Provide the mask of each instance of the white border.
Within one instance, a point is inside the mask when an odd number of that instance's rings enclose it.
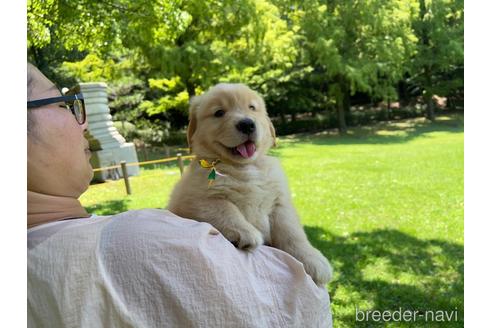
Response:
[[[2,261],[1,280],[2,299],[0,319],[0,326],[21,327],[27,325],[27,310],[26,303],[27,293],[26,256],[27,252],[26,239],[26,107],[26,50],[27,46],[26,15],[27,1],[3,1],[0,6],[1,37],[2,45],[0,66],[2,126],[0,138],[2,146],[1,177],[2,230],[3,234],[1,239]]]
[[[492,112],[491,104],[492,92],[491,49],[488,35],[492,28],[491,23],[491,3],[483,1],[470,1],[466,3],[465,12],[465,104],[466,111],[465,136],[465,284],[465,322],[468,327],[479,327],[490,321],[490,296],[492,291],[490,281],[492,277],[491,263],[492,215],[492,193],[490,189],[492,166],[491,156],[492,150]]]

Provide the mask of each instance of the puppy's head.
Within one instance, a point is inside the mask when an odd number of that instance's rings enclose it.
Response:
[[[260,155],[266,153],[271,146],[275,144],[275,130],[268,116],[263,99],[255,92],[242,84],[230,84],[220,83],[202,95],[192,98],[190,108],[190,120],[188,130],[188,143],[195,155],[212,158],[216,157],[231,162],[244,164],[252,162]]]

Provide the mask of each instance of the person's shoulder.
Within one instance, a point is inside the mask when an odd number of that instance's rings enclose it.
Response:
[[[183,239],[189,239],[189,236],[206,234],[213,228],[210,224],[180,217],[165,209],[140,209],[127,211],[112,215],[103,215],[105,216],[93,215],[88,218],[84,218],[59,221],[39,226],[28,230],[28,240],[44,241],[48,239],[53,240],[70,240],[76,243],[83,240],[111,235],[118,235],[120,238],[129,241],[139,239],[139,236],[146,236],[152,239],[164,239],[178,236]],[[35,242],[36,245],[41,242]]]
[[[132,210],[124,212],[117,214],[112,217],[113,220],[138,220],[134,221],[141,224],[146,222],[153,223],[163,224],[168,226],[183,227],[191,228],[194,227],[211,227],[210,223],[203,222],[199,222],[190,218],[185,218],[177,215],[170,211],[166,209],[140,209],[138,210]]]
[[[164,209],[147,208],[145,209],[131,210],[112,215],[111,218],[113,220],[148,220],[152,221],[153,220],[169,222],[179,222],[184,224],[191,223],[192,220],[180,217],[168,210]]]
[[[166,209],[141,209],[137,210],[132,210],[113,215],[108,223],[108,228],[112,229],[125,230],[134,233],[140,232],[143,233],[147,232],[160,233],[167,235],[183,235],[183,237],[192,234],[194,230],[198,233],[208,232],[208,231],[213,228],[209,223],[201,222],[179,216]]]

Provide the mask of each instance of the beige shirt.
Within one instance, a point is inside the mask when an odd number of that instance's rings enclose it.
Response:
[[[181,218],[168,211],[147,209],[127,212],[112,216],[52,222],[28,229],[28,327],[265,327],[332,327],[329,296],[324,288],[317,287],[303,269],[303,265],[287,253],[271,247],[261,246],[252,252],[238,250],[209,224]]]

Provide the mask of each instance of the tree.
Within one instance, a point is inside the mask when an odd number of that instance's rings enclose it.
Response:
[[[463,94],[463,2],[447,0],[369,0],[365,1],[319,0],[224,0],[175,0],[114,0],[108,1],[82,0],[74,2],[66,0],[28,0],[28,56],[48,77],[62,85],[97,77],[106,77],[115,99],[111,103],[112,109],[120,118],[168,120],[180,128],[186,115],[189,98],[216,83],[225,81],[246,83],[263,94],[271,114],[296,118],[298,113],[332,111],[338,118],[339,131],[343,134],[351,123],[350,106],[355,94],[389,103],[397,98],[396,89],[406,84],[421,92],[428,104],[427,117],[433,118],[432,95]]]
[[[391,94],[387,89],[403,75],[404,69],[400,63],[409,55],[412,45],[416,40],[411,31],[409,11],[410,4],[406,1],[337,1],[331,1],[327,4],[323,1],[312,0],[300,3],[299,8],[303,11],[302,30],[312,61],[320,70],[327,80],[331,81],[328,93],[336,99],[337,111],[340,132],[345,133],[347,127],[346,116],[350,111],[350,95],[358,91],[374,94],[380,93]],[[384,88],[380,86],[383,80]]]
[[[122,39],[123,45],[129,48],[138,48],[151,67],[151,74],[160,78],[170,78],[179,77],[190,97],[195,96],[197,86],[205,87],[218,79],[233,63],[228,53],[223,51],[222,43],[228,44],[241,37],[240,31],[250,20],[254,13],[254,6],[248,1],[213,1],[192,0],[188,1],[179,1],[171,8],[162,9],[155,1],[151,19],[141,19],[137,17],[122,29]]]
[[[286,62],[290,61],[295,49],[289,39],[291,32],[287,31],[274,6],[263,0],[245,1],[163,1],[123,0],[110,2],[82,1],[74,4],[62,0],[45,2],[37,0],[30,0],[28,6],[28,47],[35,64],[44,66],[45,71],[55,67],[52,74],[57,81],[66,76],[81,81],[96,77],[103,80],[118,75],[117,71],[128,73],[118,67],[121,61],[127,61],[126,54],[131,53],[135,63],[142,60],[146,63],[129,72],[147,81],[149,90],[138,111],[155,116],[170,110],[186,108],[189,98],[212,84],[222,80],[237,80],[243,82],[250,82],[260,76],[264,79],[274,79],[281,76]],[[77,54],[76,60],[71,63],[62,59],[69,51]],[[57,49],[57,58],[50,58],[44,49]],[[176,81],[171,89],[164,81]],[[110,70],[111,74],[104,72]]]
[[[285,115],[290,114],[293,118],[298,113],[310,110],[309,96],[306,92],[307,86],[302,82],[307,80],[312,68],[302,60],[302,49],[298,47],[297,37],[298,25],[291,26],[280,8],[270,2],[262,0],[254,0],[255,9],[254,20],[242,28],[241,32],[242,36],[232,43],[222,45],[222,50],[230,52],[230,57],[235,59],[236,63],[221,80],[228,81],[243,82],[264,95],[269,114],[274,116],[279,115],[285,120]]]
[[[445,96],[458,89],[463,89],[463,81],[464,41],[464,9],[462,0],[418,0],[418,10],[413,10],[413,24],[419,40],[416,55],[411,59],[412,74],[409,82],[420,88],[426,104],[427,119],[435,120],[434,106],[432,98],[435,94]]]

